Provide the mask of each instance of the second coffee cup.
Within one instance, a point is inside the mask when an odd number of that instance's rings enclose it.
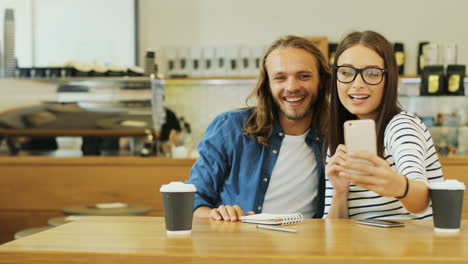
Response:
[[[461,219],[465,186],[462,182],[455,180],[447,180],[444,182],[439,182],[431,183],[430,188],[430,195],[432,203],[433,213],[434,231],[439,232],[459,232],[460,228]]]

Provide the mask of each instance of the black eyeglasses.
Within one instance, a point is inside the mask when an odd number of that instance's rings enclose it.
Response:
[[[353,82],[358,74],[360,74],[364,82],[370,85],[376,85],[381,83],[384,75],[388,70],[384,68],[374,67],[372,66],[359,69],[349,66],[335,66],[337,80],[342,83],[349,83]]]

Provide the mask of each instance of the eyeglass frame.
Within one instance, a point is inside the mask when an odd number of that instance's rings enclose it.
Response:
[[[358,74],[360,74],[362,79],[366,84],[371,85],[376,85],[380,84],[383,80],[383,76],[388,72],[388,69],[374,66],[370,66],[362,68],[356,68],[352,66],[345,66],[347,65],[336,66],[335,64],[334,69],[335,69],[335,73],[337,73],[338,69],[344,67],[351,68],[355,70],[356,72],[354,76],[351,81],[347,82],[344,82],[338,79],[338,74],[336,74],[336,78],[339,82],[347,84],[348,83],[352,83],[356,78]],[[368,83],[365,79],[365,78],[362,73],[364,71],[368,69],[377,69],[382,71],[382,76],[381,80],[377,83],[372,83],[374,84]]]

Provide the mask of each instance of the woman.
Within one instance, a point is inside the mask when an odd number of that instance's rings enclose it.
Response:
[[[329,141],[329,154],[327,155],[325,217],[330,218],[422,219],[432,216],[432,210],[430,206],[428,183],[443,180],[442,170],[430,134],[424,124],[415,116],[401,110],[397,98],[398,73],[392,46],[384,37],[373,31],[364,32],[354,32],[345,37],[337,49],[336,55],[331,95],[331,111]],[[347,153],[343,138],[343,122],[355,119],[372,119],[376,122],[377,145],[378,155],[366,152]],[[349,161],[348,157],[368,160],[372,165]]]

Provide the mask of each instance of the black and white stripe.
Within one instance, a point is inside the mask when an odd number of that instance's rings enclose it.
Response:
[[[427,128],[420,119],[413,115],[403,111],[392,118],[386,128],[384,138],[384,145],[385,159],[393,170],[407,177],[412,180],[422,181],[428,184],[431,182],[442,181],[443,177],[442,169],[430,134]],[[383,197],[373,192],[351,184],[348,199],[348,212],[350,218],[369,219],[373,218],[388,219],[423,219],[432,217],[432,209],[430,205],[424,212],[418,214],[413,214],[407,211],[398,199],[391,197]],[[328,213],[332,199],[333,187],[327,176],[326,180],[325,217]],[[330,157],[328,151],[326,160],[327,164]]]

